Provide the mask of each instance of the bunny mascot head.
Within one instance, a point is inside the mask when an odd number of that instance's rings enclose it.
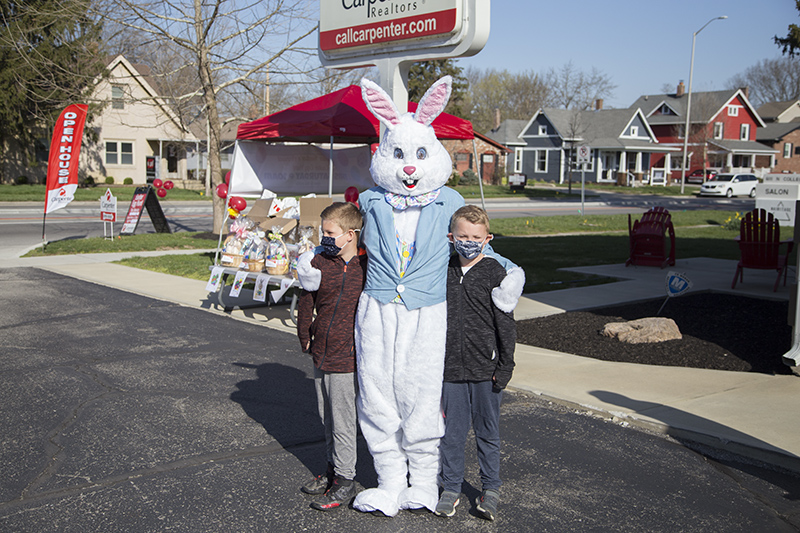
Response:
[[[419,196],[440,189],[452,175],[452,162],[447,151],[437,138],[431,124],[444,109],[450,97],[452,80],[449,75],[435,82],[423,96],[415,113],[400,115],[390,97],[376,84],[366,79],[362,80],[362,94],[369,109],[386,127],[386,132],[372,160],[370,171],[375,183],[387,191],[402,196]]]

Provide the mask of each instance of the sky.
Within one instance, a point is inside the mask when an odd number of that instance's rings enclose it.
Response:
[[[491,4],[491,27],[489,39],[483,50],[473,57],[457,59],[459,67],[492,68],[514,72],[529,70],[543,74],[552,67],[557,69],[571,61],[576,68],[588,72],[594,67],[609,76],[616,87],[613,97],[605,99],[605,107],[628,108],[640,95],[661,94],[665,83],[675,88],[681,79],[688,86],[693,34],[711,19],[727,14],[727,19],[713,21],[696,36],[693,92],[726,89],[728,80],[762,60],[781,57],[780,49],[774,44],[773,36],[787,36],[789,24],[800,24],[800,15],[793,0],[674,0],[664,1],[642,0],[568,0],[556,1],[526,0],[493,0]]]

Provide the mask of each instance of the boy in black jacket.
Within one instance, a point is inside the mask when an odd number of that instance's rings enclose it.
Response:
[[[471,423],[475,433],[483,492],[476,508],[486,518],[493,521],[496,516],[501,484],[499,475],[500,455],[499,414],[502,392],[511,378],[514,365],[513,357],[516,339],[516,325],[512,314],[501,311],[492,303],[492,291],[506,277],[506,272],[497,261],[482,254],[483,247],[494,237],[489,233],[489,220],[485,211],[476,206],[468,205],[456,211],[451,220],[449,237],[456,251],[448,266],[447,289],[447,336],[442,403],[445,419],[445,434],[440,444],[441,477],[443,490],[434,514],[451,517],[460,501],[460,491],[463,480],[466,437]]]

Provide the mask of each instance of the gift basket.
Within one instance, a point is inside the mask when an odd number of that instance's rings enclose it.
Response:
[[[287,273],[289,269],[289,251],[280,231],[280,226],[274,226],[268,236],[269,240],[266,250],[265,266],[268,273],[272,275],[283,275]]]

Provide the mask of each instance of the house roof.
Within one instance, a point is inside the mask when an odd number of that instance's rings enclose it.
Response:
[[[506,146],[523,146],[526,144],[519,137],[523,129],[529,121],[525,120],[507,119],[502,122],[498,128],[493,129],[486,133],[486,136],[493,140]]]
[[[669,124],[684,124],[686,119],[686,110],[688,103],[688,93],[681,96],[674,94],[641,95],[630,107],[634,109],[641,109],[650,124],[654,125]],[[738,96],[755,117],[757,127],[765,125],[759,114],[750,103],[742,89],[731,89],[722,91],[692,92],[692,102],[691,119],[692,123],[708,124],[713,118],[717,116],[728,103]],[[667,115],[655,113],[665,104],[677,114]]]
[[[753,141],[728,140],[720,139],[713,139],[708,141],[709,143],[717,146],[728,152],[734,153],[751,154],[762,154],[767,155],[779,152],[763,144]]]
[[[800,128],[800,122],[794,122],[780,123],[776,122],[767,124],[767,126],[762,128],[757,128],[756,133],[756,140],[760,142],[773,142],[778,141],[788,134]]]
[[[584,142],[594,149],[630,150],[643,151],[673,151],[673,148],[660,145],[640,110],[636,109],[610,109],[594,111],[590,110],[583,111],[552,108],[545,108],[538,111],[524,128],[523,133],[529,128],[539,114],[543,114],[551,123],[560,137],[566,141],[577,141]],[[650,140],[622,136],[638,115],[642,123],[647,129],[646,133]]]
[[[474,132],[474,136],[479,139],[495,147],[503,152],[507,153],[512,151],[508,147],[497,141],[485,135],[478,132]],[[800,124],[797,125],[800,126]]]
[[[800,103],[798,100],[788,100],[790,101],[773,102],[765,103],[757,109],[758,114],[767,122],[778,121],[780,116],[791,108]]]

